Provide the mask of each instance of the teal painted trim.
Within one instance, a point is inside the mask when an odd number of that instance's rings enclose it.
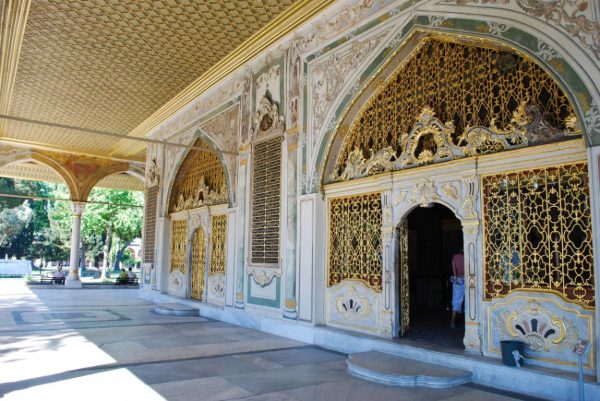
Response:
[[[252,296],[251,289],[251,280],[253,280],[252,276],[248,276],[247,299],[247,303],[262,306],[276,308],[280,308],[281,288],[281,280],[279,277],[275,277],[274,279],[276,286],[276,300],[270,300],[262,298]]]
[[[504,41],[514,45],[516,49],[528,55],[552,77],[556,80],[575,108],[578,115],[579,121],[583,122],[585,114],[591,107],[593,97],[578,75],[565,59],[558,57],[553,59],[548,63],[544,63],[536,56],[538,41],[536,37],[513,27],[504,32],[501,36],[490,35],[488,23],[482,21],[451,18],[444,20],[441,27],[431,27],[428,16],[419,16],[402,28],[400,39],[392,42],[401,43],[407,39],[412,32],[420,27],[440,32],[464,33],[485,38],[494,41]],[[396,52],[396,48],[387,47],[378,55],[361,76],[359,81],[360,85],[359,94],[364,89],[364,85],[371,79],[374,72]],[[321,176],[327,160],[325,153],[334,133],[330,131],[324,134],[324,138],[317,152],[315,163],[315,169]],[[335,112],[333,121],[337,124],[353,98],[353,95],[346,94]],[[600,135],[596,135],[592,138],[592,146],[600,145]]]
[[[268,65],[266,65],[253,74],[253,82],[261,75],[267,71],[274,66],[279,65],[280,69],[280,99],[278,103],[279,113],[282,114],[285,110],[285,55],[281,55],[275,59]],[[256,95],[256,86],[252,84],[252,93],[251,97],[252,103],[252,108],[253,112],[256,111]]]

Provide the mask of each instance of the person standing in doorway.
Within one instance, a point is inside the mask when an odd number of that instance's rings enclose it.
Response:
[[[455,323],[456,315],[462,313],[462,310],[464,298],[464,256],[462,248],[452,257],[452,268],[453,272],[452,283],[452,316],[450,326],[452,328],[456,328]]]

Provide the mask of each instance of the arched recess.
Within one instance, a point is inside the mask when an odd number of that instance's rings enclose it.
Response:
[[[576,68],[572,67],[566,59],[551,63],[543,60],[524,45],[488,35],[483,35],[477,32],[459,33],[454,34],[440,31],[431,27],[414,26],[404,29],[401,38],[402,45],[396,50],[391,46],[381,51],[385,61],[375,60],[362,71],[358,72],[357,76],[369,77],[359,81],[361,86],[357,94],[351,97],[345,92],[340,93],[338,99],[350,99],[338,102],[332,121],[333,130],[324,133],[310,165],[308,171],[312,171],[320,177],[320,188],[330,181],[328,175],[332,173],[348,133],[367,107],[374,102],[378,94],[384,91],[390,80],[399,75],[398,72],[408,64],[426,41],[438,40],[498,51],[526,61],[540,70],[548,82],[552,81],[560,93],[562,98],[566,99],[574,118],[569,122],[570,132],[581,131],[585,117],[583,113],[590,109],[593,97],[574,72]],[[444,110],[440,111],[429,105],[441,122],[452,122],[453,115],[446,116]],[[508,121],[501,121],[496,118],[493,122],[498,130],[506,128],[510,123],[513,113],[509,113]],[[557,68],[570,71],[568,81],[565,76],[559,76],[556,72]],[[369,147],[362,148],[364,159],[369,159]],[[412,127],[419,115],[415,114],[405,133]],[[559,130],[567,127],[562,115],[563,121],[557,123]],[[392,131],[391,135],[396,135],[398,143],[402,133]],[[370,76],[365,72],[369,70],[375,70],[376,74]],[[455,123],[455,130],[459,131],[462,127]],[[516,109],[520,102],[518,100],[513,108]],[[490,118],[487,118],[488,125],[483,125],[489,128]],[[545,122],[536,118],[536,123]],[[448,71],[452,72],[452,66],[448,66]],[[431,82],[435,79],[428,77]],[[417,110],[417,114],[424,110]],[[516,27],[515,31],[520,32]]]
[[[49,157],[34,151],[28,151],[26,152],[21,152],[6,160],[0,160],[0,167],[11,164],[31,162],[43,165],[53,170],[61,177],[68,189],[72,200],[80,200],[81,193],[77,185],[74,177],[59,163],[50,158]]]
[[[168,202],[168,212],[170,213],[204,206],[227,203],[229,198],[228,183],[223,162],[220,156],[214,152],[190,150],[183,159],[177,169],[169,189]],[[208,147],[206,142],[199,138],[193,144],[198,147]]]

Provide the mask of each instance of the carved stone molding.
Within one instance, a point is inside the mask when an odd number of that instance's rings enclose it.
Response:
[[[436,187],[435,183],[424,178],[422,181],[416,184],[412,192],[411,201],[418,204],[422,207],[429,207],[433,203],[440,199],[436,191]]]
[[[84,210],[86,203],[80,202],[72,202],[72,211],[74,216],[82,217],[81,216]]]
[[[348,48],[333,54],[322,60],[316,62],[310,66],[310,70],[312,99],[313,133],[323,126],[325,121],[325,117],[332,103],[336,98],[357,68],[381,42],[383,38],[387,35],[387,31],[365,39],[354,41]],[[316,134],[313,139],[313,146],[318,137]]]
[[[156,186],[159,185],[160,177],[159,169],[157,165],[156,159],[152,159],[149,164],[149,166],[146,172],[145,180],[146,188],[151,188]]]
[[[248,274],[253,279],[256,284],[263,288],[271,284],[276,277],[279,278],[280,276],[280,272],[276,270],[272,269],[258,269],[249,269]]]
[[[284,134],[285,128],[285,117],[279,114],[279,110],[277,105],[265,95],[261,98],[256,112],[254,113],[252,121],[252,140],[256,140]]]
[[[588,50],[598,59],[600,59],[600,22],[593,20],[588,11],[589,7],[589,0],[472,0],[443,0],[439,3],[448,4],[454,4],[461,6],[471,4],[492,5],[497,4],[508,5],[512,3],[516,5],[518,10],[522,11],[529,15],[537,18],[553,26],[558,27],[564,31],[574,40],[578,42],[584,48]]]

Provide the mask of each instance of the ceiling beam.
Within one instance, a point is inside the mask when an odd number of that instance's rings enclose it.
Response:
[[[179,143],[162,140],[152,139],[144,137],[131,137],[127,135],[80,127],[76,127],[62,124],[47,122],[2,114],[0,114],[0,120],[6,120],[48,127],[63,129],[80,132],[81,133],[117,138],[128,141],[132,141],[148,143],[200,151],[215,153],[219,154],[238,155],[236,152],[222,151],[207,147],[201,147]],[[6,138],[0,138],[1,141]]]
[[[288,34],[294,31],[307,21],[332,4],[336,0],[299,0],[283,13],[266,25],[260,30],[245,41],[232,52],[198,78],[129,133],[129,137],[144,137],[155,127],[163,122],[183,107],[224,78],[244,66],[262,52]]]

